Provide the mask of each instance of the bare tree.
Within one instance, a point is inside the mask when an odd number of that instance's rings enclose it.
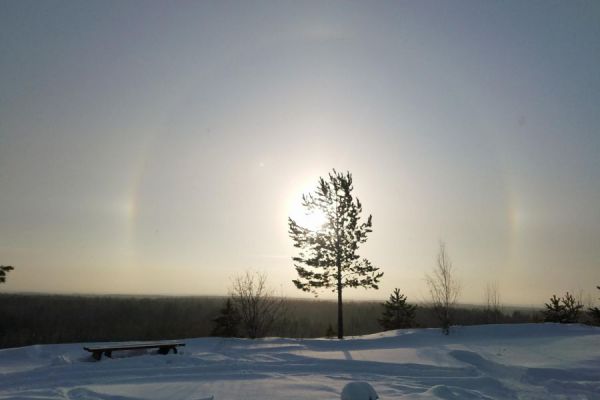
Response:
[[[241,330],[248,337],[253,339],[266,336],[269,332],[274,323],[283,317],[285,313],[285,302],[283,297],[274,296],[274,291],[268,288],[266,283],[267,279],[266,274],[258,272],[246,271],[245,273],[234,278],[230,292],[231,297],[234,302],[237,309],[241,320]]]
[[[499,290],[497,282],[493,282],[487,284],[485,288],[484,295],[486,303],[485,305],[486,323],[498,323],[500,317],[502,313],[501,309],[500,296]]]
[[[437,265],[432,274],[432,275],[427,274],[425,278],[428,286],[434,311],[441,325],[442,330],[445,335],[449,334],[450,327],[452,323],[452,309],[455,305],[460,291],[460,286],[454,275],[452,263],[446,251],[445,243],[440,242],[440,248],[437,259]]]
[[[592,294],[590,293],[586,293],[583,289],[579,289],[576,295],[576,299],[578,303],[583,304],[584,308],[588,308],[593,307],[594,303],[594,299]]]

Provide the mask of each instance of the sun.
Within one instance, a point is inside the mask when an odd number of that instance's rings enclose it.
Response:
[[[314,231],[321,230],[327,221],[327,217],[323,212],[319,210],[315,210],[311,212],[307,212],[305,208],[300,204],[296,205],[298,206],[293,207],[290,213],[290,218],[294,220],[297,224],[304,228]]]
[[[301,227],[314,231],[320,231],[328,221],[327,215],[322,210],[316,210],[308,211],[302,204],[304,194],[313,192],[315,187],[313,178],[304,180],[303,185],[297,186],[293,192],[292,190],[293,196],[288,197],[287,208],[287,215]]]

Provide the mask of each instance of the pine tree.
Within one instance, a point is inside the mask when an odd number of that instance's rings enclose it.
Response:
[[[293,259],[299,278],[292,281],[298,289],[316,294],[318,289],[330,289],[338,294],[338,321],[337,332],[340,339],[344,337],[342,298],[343,289],[347,287],[353,288],[360,287],[378,289],[378,281],[384,275],[365,258],[361,260],[357,252],[359,245],[366,242],[368,233],[372,232],[372,216],[369,215],[367,222],[361,223],[359,218],[363,208],[359,200],[353,197],[352,175],[348,172],[344,174],[334,171],[328,175],[328,180],[320,178],[315,193],[303,195],[302,205],[309,212],[321,211],[327,220],[320,230],[312,230],[301,226],[292,219],[288,217],[289,233],[296,247],[300,249],[299,255]]]
[[[14,269],[12,266],[1,266],[0,264],[0,283],[5,283],[6,281],[6,277],[7,273]]]
[[[564,313],[564,307],[561,303],[561,299],[554,294],[550,299],[550,303],[545,303],[546,309],[544,313],[545,318],[544,319],[545,322],[561,322],[562,317]]]
[[[564,298],[560,298],[554,295],[550,298],[550,304],[545,303],[546,309],[544,313],[545,318],[544,321],[547,322],[570,323],[574,323],[578,322],[580,310],[584,307],[569,293],[567,291]]]
[[[564,307],[565,312],[562,323],[575,323],[579,322],[579,317],[580,313],[584,306],[576,300],[573,295],[572,295],[567,292],[562,300]]]
[[[590,307],[588,310],[589,314],[591,317],[593,321],[593,324],[598,325],[600,325],[600,308],[596,307]],[[597,289],[600,290],[600,286],[597,286]]]
[[[210,336],[229,337],[234,337],[238,336],[238,329],[240,322],[240,316],[238,311],[230,298],[228,298],[224,308],[220,310],[220,315],[212,320],[215,324]]]
[[[334,337],[335,335],[335,331],[333,327],[330,322],[327,329],[325,336],[330,339]]]
[[[386,330],[409,328],[413,326],[415,316],[416,306],[407,303],[407,299],[405,295],[401,294],[400,289],[396,288],[390,296],[390,299],[383,304],[384,308],[382,318],[378,320],[379,324]]]

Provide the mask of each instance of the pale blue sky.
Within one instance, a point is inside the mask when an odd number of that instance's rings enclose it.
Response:
[[[462,301],[481,302],[486,282],[498,281],[504,302],[537,304],[564,290],[592,293],[600,282],[600,4],[592,1],[402,2],[46,2],[6,1],[0,2],[0,263],[17,266],[1,290],[100,293],[225,294],[231,277],[249,267],[267,272],[273,285],[289,296],[301,296],[290,281],[296,276],[290,257],[295,253],[287,234],[286,216],[298,214],[299,197],[333,168],[354,173],[356,193],[374,219],[374,231],[362,252],[386,273],[380,291],[348,291],[347,298],[384,298],[397,286],[417,301],[427,297],[422,276],[433,268],[439,239],[445,240],[463,285]]]

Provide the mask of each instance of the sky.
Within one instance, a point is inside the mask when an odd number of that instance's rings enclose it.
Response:
[[[273,289],[289,297],[312,297],[297,290],[291,282],[296,276],[291,257],[296,254],[287,232],[287,216],[302,219],[300,199],[334,168],[354,174],[354,194],[362,201],[364,217],[373,214],[373,232],[359,252],[385,273],[379,290],[349,289],[343,293],[346,299],[386,299],[396,286],[413,301],[428,300],[424,277],[434,269],[440,241],[444,241],[461,287],[460,302],[483,302],[486,283],[497,283],[503,304],[540,305],[553,294],[568,291],[596,299],[600,273],[600,3],[592,1],[426,1],[400,2],[292,1],[256,2],[50,1],[4,1],[0,3],[0,264],[15,266],[1,292],[103,293],[186,295],[225,295],[233,278],[248,269],[265,272]],[[321,292],[320,298],[332,298],[331,292]]]

